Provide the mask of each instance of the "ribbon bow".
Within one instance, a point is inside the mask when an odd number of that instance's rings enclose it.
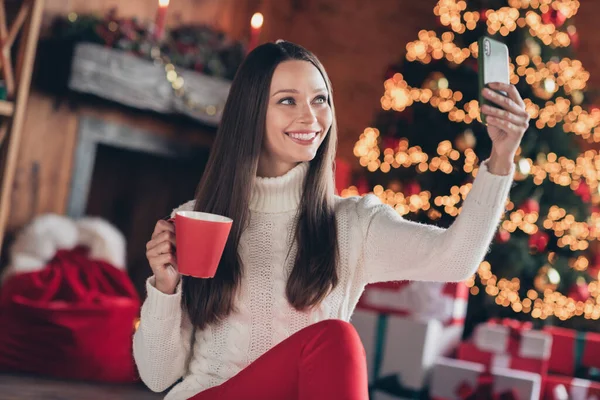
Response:
[[[507,353],[512,354],[518,354],[520,346],[522,336],[523,332],[530,330],[534,327],[531,322],[527,321],[524,322],[512,319],[507,318],[501,319],[494,318],[489,321],[492,325],[501,325],[509,329],[509,337]]]

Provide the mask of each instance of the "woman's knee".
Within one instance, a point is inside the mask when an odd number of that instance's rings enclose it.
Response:
[[[356,330],[353,325],[348,322],[338,319],[327,319],[329,320],[324,320],[317,323],[320,327],[323,332],[327,335],[338,340],[349,342],[356,342],[360,343],[360,339],[358,334]]]

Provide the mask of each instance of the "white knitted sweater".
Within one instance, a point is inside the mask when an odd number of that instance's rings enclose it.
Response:
[[[180,306],[181,298],[180,285],[174,295],[166,295],[155,289],[153,276],[147,282],[147,298],[142,307],[140,325],[134,336],[134,356],[143,382],[154,391],[163,391],[183,378],[164,398],[170,400],[186,399],[203,390],[223,383],[277,344],[302,328],[325,319],[349,320],[366,284],[374,282],[404,280],[461,281],[471,276],[485,256],[504,210],[514,170],[507,177],[490,174],[483,161],[460,214],[448,230],[403,219],[392,207],[381,203],[375,195],[346,198],[336,197],[335,211],[338,227],[340,258],[338,267],[339,283],[316,310],[302,313],[291,307],[285,296],[286,280],[295,258],[296,245],[292,239],[295,217],[309,163],[302,163],[283,176],[275,178],[257,178],[250,205],[250,225],[243,233],[239,248],[244,267],[243,279],[236,305],[239,310],[222,321],[196,333],[195,342],[191,350],[192,326]],[[193,210],[193,202],[188,202],[176,210]],[[286,262],[286,256],[290,245],[292,250]]]

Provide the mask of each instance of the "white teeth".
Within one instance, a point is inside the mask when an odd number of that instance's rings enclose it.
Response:
[[[314,133],[288,133],[289,136],[296,139],[303,140],[311,140],[316,136],[316,132],[312,132]]]

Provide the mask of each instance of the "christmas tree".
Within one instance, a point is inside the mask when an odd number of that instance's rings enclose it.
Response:
[[[579,9],[578,0],[439,0],[433,11],[440,22],[436,30],[420,30],[417,40],[407,44],[404,60],[387,71],[381,101],[382,111],[377,115],[373,126],[363,130],[353,152],[364,168],[353,186],[342,192],[343,197],[373,192],[407,219],[447,227],[461,211],[461,205],[470,188],[480,162],[490,155],[491,141],[481,120],[478,100],[477,39],[484,35],[504,42],[510,50],[511,80],[525,101],[531,122],[517,154],[515,182],[500,227],[488,254],[469,284],[471,293],[467,323],[467,331],[476,323],[495,317],[507,317],[531,321],[537,326],[552,324],[587,330],[599,330],[600,306],[600,249],[598,245],[600,208],[599,186],[600,156],[589,144],[600,141],[600,110],[591,106],[585,91],[589,74],[573,55],[579,41],[573,18]]]

